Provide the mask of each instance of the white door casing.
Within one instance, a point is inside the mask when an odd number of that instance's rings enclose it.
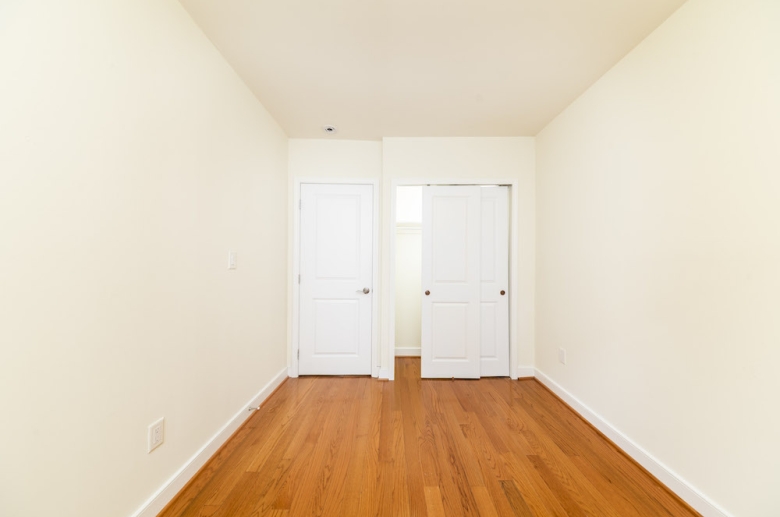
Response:
[[[480,320],[481,376],[509,376],[509,305],[508,280],[509,232],[508,187],[487,187],[481,189],[481,244],[480,273],[481,277]]]
[[[423,378],[480,378],[480,272],[481,188],[476,186],[423,186],[422,305],[422,344],[421,373]]]
[[[300,221],[299,351],[298,374],[303,375],[371,375],[372,304],[374,295],[373,276],[373,186],[342,184],[301,184],[301,198]]]

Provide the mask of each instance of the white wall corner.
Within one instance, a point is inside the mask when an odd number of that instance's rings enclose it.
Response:
[[[158,489],[156,493],[135,512],[131,517],[156,517],[163,509],[179,492],[186,484],[252,414],[247,408],[258,406],[270,396],[279,385],[288,377],[286,367],[275,376],[251,399],[211,438],[166,482]]]
[[[524,366],[522,365],[517,367],[517,378],[522,379],[535,377],[535,368],[532,366]]]
[[[628,455],[653,475],[674,493],[705,517],[734,517],[710,499],[668,467],[650,454],[594,411],[538,369],[535,369],[535,377],[543,384],[575,410],[583,418],[595,427],[612,441]]]

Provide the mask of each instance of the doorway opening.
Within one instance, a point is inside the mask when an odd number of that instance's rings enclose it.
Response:
[[[511,375],[510,346],[510,232],[510,185],[481,185],[472,183],[455,185],[394,185],[393,272],[394,356],[421,356],[422,377],[445,378],[453,377],[468,378]]]
[[[396,269],[395,286],[395,356],[412,356],[419,357],[421,353],[422,276],[422,186],[399,186],[396,191],[395,258]]]
[[[295,179],[293,191],[293,214],[292,271],[291,338],[289,376],[310,375],[370,375],[377,378],[379,372],[379,302],[380,297],[379,266],[379,182],[375,180],[331,179]]]

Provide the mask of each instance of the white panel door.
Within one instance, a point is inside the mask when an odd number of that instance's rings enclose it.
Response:
[[[373,187],[368,185],[302,184],[301,188],[300,241],[300,264],[299,375],[371,375],[371,351],[373,286],[372,277]]]
[[[508,187],[486,187],[482,189],[481,206],[481,248],[480,267],[481,285],[480,308],[480,320],[481,376],[509,376],[509,325],[508,282]]]
[[[423,378],[480,378],[480,218],[481,188],[469,186],[423,187],[422,306],[421,374]]]

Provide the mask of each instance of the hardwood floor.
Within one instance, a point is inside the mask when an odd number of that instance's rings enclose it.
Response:
[[[681,516],[698,515],[624,455],[536,381],[500,379],[462,380],[421,380],[418,358],[397,358],[395,382],[384,382],[369,378],[305,377],[287,380],[205,466],[160,515],[165,517],[280,516],[479,516]]]

